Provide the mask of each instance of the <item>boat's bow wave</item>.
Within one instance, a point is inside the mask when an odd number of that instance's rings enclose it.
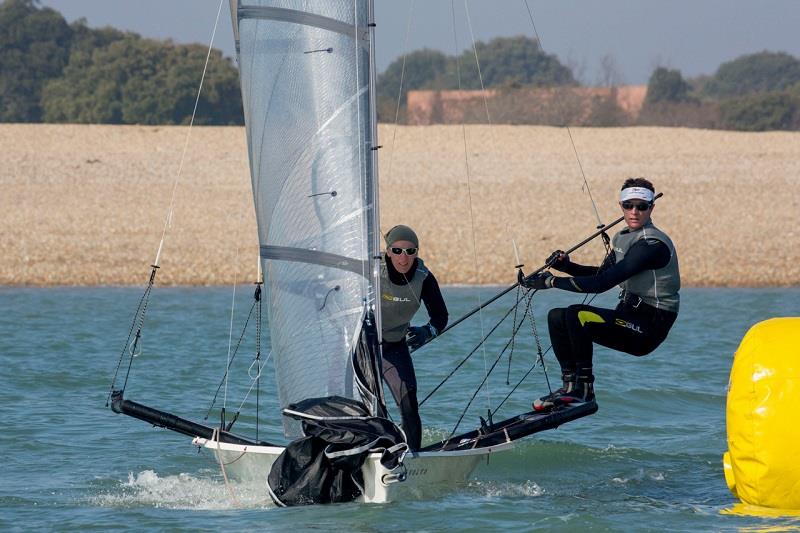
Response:
[[[221,479],[207,474],[198,476],[186,473],[171,475],[160,475],[151,469],[134,474],[129,472],[127,480],[115,483],[113,487],[91,497],[91,503],[103,507],[154,507],[170,509],[211,510],[226,510],[234,508],[256,509],[271,508],[275,505],[264,496],[263,483],[229,481],[227,486]],[[231,492],[236,496],[235,502],[231,497]]]

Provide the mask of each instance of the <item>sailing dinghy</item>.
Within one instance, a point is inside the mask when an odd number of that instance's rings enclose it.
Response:
[[[312,460],[305,457],[287,458],[287,449],[316,449],[318,465],[361,456],[347,480],[355,485],[344,495],[331,495],[331,487],[342,480],[341,472],[328,473],[325,481],[300,488],[301,496],[288,503],[275,486],[291,479],[268,483],[270,494],[279,505],[340,501],[355,497],[362,502],[388,502],[409,494],[426,495],[432,488],[463,483],[486,456],[512,448],[516,440],[597,411],[594,402],[547,412],[527,412],[498,422],[481,420],[477,428],[429,445],[415,453],[407,452],[403,432],[388,419],[381,378],[380,272],[382,247],[379,221],[373,0],[230,0],[243,100],[250,167],[266,302],[279,400],[285,435],[294,441],[289,447],[231,433],[235,419],[211,428],[124,398],[126,383],[115,374],[109,401],[113,410],[192,437],[194,444],[213,451],[225,477],[266,482],[277,463],[287,471]],[[143,297],[127,342],[128,373],[140,339],[147,300]],[[305,440],[312,433],[335,439],[321,444]],[[158,255],[145,296],[149,297],[157,269]],[[261,284],[255,294],[261,309]],[[514,305],[526,300],[520,295]]]

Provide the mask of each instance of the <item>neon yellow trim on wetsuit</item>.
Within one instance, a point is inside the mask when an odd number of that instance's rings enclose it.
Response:
[[[578,312],[578,318],[582,327],[588,322],[605,323],[605,320],[601,316],[594,312],[588,311],[583,310]]]

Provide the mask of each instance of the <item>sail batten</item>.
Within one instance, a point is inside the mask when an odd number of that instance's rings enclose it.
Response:
[[[239,20],[244,19],[260,19],[293,23],[315,27],[348,35],[352,35],[354,30],[363,35],[367,33],[368,29],[362,26],[353,28],[353,26],[336,19],[294,9],[290,9],[277,7],[259,6],[239,6],[237,13]],[[367,46],[368,43],[362,41],[362,45]]]
[[[361,275],[366,275],[365,272],[369,272],[368,266],[364,261],[350,258],[335,254],[300,248],[265,245],[261,247],[261,255],[262,259],[270,259],[312,264],[341,269]]]
[[[374,184],[372,153],[374,133],[370,85],[371,72],[368,0],[248,0],[232,0],[236,5],[239,60],[252,183],[274,363],[281,407],[313,397],[336,396],[361,399],[354,383],[352,355],[359,346],[364,320],[372,311],[376,292],[372,264],[375,255]],[[297,424],[284,419],[287,436],[297,434]]]

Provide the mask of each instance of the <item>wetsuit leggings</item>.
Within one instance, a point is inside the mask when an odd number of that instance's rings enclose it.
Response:
[[[555,355],[561,365],[562,373],[576,373],[579,377],[592,378],[592,368],[593,342],[609,348],[637,356],[642,356],[651,352],[663,342],[676,318],[676,313],[661,311],[641,303],[637,309],[621,302],[616,309],[600,308],[582,304],[572,305],[566,308],[553,308],[548,315],[548,324],[550,337]]]
[[[406,435],[407,442],[411,450],[418,450],[421,445],[421,424],[417,396],[417,385],[412,360],[406,342],[402,340],[398,342],[384,342],[382,358],[383,364],[383,379],[387,383],[396,402],[400,409],[402,420],[402,428]]]

